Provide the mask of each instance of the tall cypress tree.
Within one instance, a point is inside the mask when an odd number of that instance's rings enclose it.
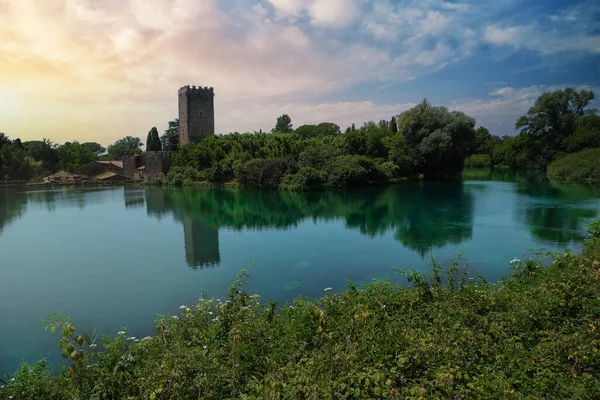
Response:
[[[397,133],[398,130],[397,125],[396,119],[395,116],[392,116],[390,123],[390,126],[392,133]]]
[[[147,138],[146,147],[146,151],[161,151],[162,147],[159,135],[157,130],[155,126],[149,132]]]

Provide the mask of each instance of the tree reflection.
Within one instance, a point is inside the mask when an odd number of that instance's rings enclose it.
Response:
[[[586,236],[584,228],[600,214],[595,204],[591,199],[600,198],[600,187],[591,185],[579,184],[557,184],[544,180],[518,185],[517,192],[520,196],[517,206],[516,218],[525,222],[533,236],[537,239],[548,244],[564,246],[574,242],[581,242]]]
[[[293,228],[306,219],[317,220],[344,220],[348,228],[359,230],[363,235],[376,236],[394,230],[396,239],[412,250],[424,255],[435,247],[441,247],[448,243],[459,243],[470,238],[472,234],[472,224],[473,196],[466,187],[459,183],[423,183],[392,187],[355,190],[304,193],[250,190],[147,188],[146,193],[147,214],[161,218],[168,214],[184,224],[186,256],[189,267],[213,266],[219,264],[218,241],[218,229],[223,228],[237,230],[286,229]]]
[[[26,193],[18,191],[0,188],[0,235],[3,231],[4,227],[11,223],[15,219],[21,216],[25,208],[27,196]]]

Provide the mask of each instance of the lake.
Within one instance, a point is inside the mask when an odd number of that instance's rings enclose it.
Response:
[[[586,226],[600,215],[600,186],[555,185],[535,176],[524,177],[473,173],[466,181],[449,183],[414,183],[381,188],[311,193],[284,193],[268,191],[121,186],[54,188],[0,188],[0,376],[15,370],[21,360],[31,362],[46,356],[54,363],[59,362],[58,336],[42,331],[41,319],[54,312],[71,317],[78,329],[97,329],[112,335],[126,326],[131,336],[152,335],[156,314],[178,313],[179,306],[193,304],[204,294],[222,298],[238,273],[246,267],[251,277],[247,288],[260,293],[263,298],[286,302],[299,295],[311,298],[322,296],[326,287],[342,292],[348,279],[359,284],[376,278],[397,277],[392,268],[413,268],[428,272],[430,254],[446,264],[461,252],[466,260],[493,282],[509,273],[509,261],[533,248],[561,251],[567,247],[577,251],[586,235]]]

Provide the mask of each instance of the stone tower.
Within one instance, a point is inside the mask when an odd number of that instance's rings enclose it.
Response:
[[[178,94],[179,118],[179,130],[180,144],[186,144],[192,142],[198,142],[201,138],[215,134],[214,123],[214,92],[212,87],[207,87],[191,86],[187,85],[179,89]]]

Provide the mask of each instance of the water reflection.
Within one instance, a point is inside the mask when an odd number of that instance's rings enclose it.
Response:
[[[11,223],[12,221],[21,216],[25,208],[27,198],[26,194],[18,191],[9,191],[6,189],[0,187],[0,234],[2,234],[4,227]]]
[[[347,228],[356,229],[368,236],[382,235],[390,231],[395,231],[395,238],[405,246],[423,256],[434,248],[444,246],[449,243],[458,244],[471,238],[473,215],[473,187],[455,183],[423,184],[349,191],[297,193],[270,191],[240,190],[149,188],[145,190],[147,214],[160,219],[169,214],[183,224],[187,264],[193,268],[203,268],[220,264],[218,230],[224,228],[235,230],[288,229],[295,227],[305,220],[344,220]]]

